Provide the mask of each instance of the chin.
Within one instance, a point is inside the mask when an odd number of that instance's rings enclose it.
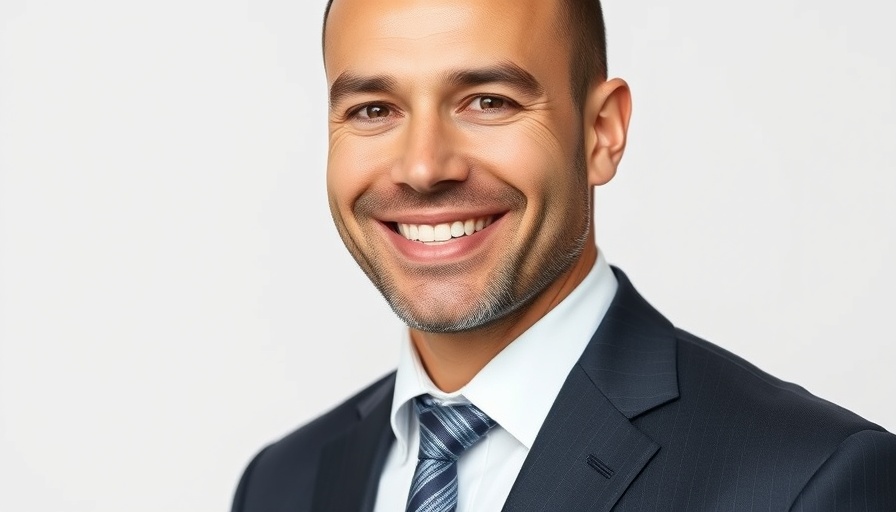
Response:
[[[413,299],[391,300],[387,297],[390,306],[398,317],[410,328],[424,332],[449,334],[467,332],[485,328],[511,315],[525,305],[529,301],[517,300],[510,294],[491,293],[484,297],[472,297],[468,300],[454,300],[449,304],[439,298],[445,296],[444,292],[442,295],[422,300],[417,296]]]
[[[404,306],[409,302],[403,304],[390,304],[396,315],[410,328],[421,331],[435,333],[456,333],[468,331],[481,326],[489,321],[482,314],[474,310],[470,311],[459,311],[460,308],[450,308],[450,311],[445,311],[446,305],[441,303],[439,308],[434,309],[422,307],[418,302],[409,308]]]

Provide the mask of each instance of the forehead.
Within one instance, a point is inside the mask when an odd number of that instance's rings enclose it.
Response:
[[[534,74],[544,67],[544,72],[555,73],[559,61],[566,66],[566,38],[558,37],[557,0],[334,0],[327,23],[324,55],[327,75],[330,82],[345,71],[362,74],[405,73],[418,76],[443,69],[468,67],[508,61],[516,63]]]

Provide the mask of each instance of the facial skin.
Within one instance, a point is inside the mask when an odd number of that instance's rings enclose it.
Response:
[[[567,40],[558,30],[563,18],[554,2],[542,0],[337,0],[331,9],[326,34],[324,57],[330,91],[328,189],[331,211],[339,233],[354,258],[397,313],[411,328],[416,348],[436,385],[448,391],[461,387],[498,352],[564,298],[586,275],[596,258],[591,187],[611,180],[624,148],[630,105],[627,86],[620,80],[597,83],[581,108],[573,101],[569,77]],[[426,243],[408,238],[444,240]]]

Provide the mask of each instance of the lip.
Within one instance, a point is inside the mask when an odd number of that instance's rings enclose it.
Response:
[[[473,234],[451,239],[445,242],[429,244],[409,240],[394,230],[395,221],[380,221],[378,224],[388,242],[402,258],[412,263],[426,265],[441,265],[455,263],[475,256],[484,250],[503,223],[506,215],[502,214],[494,214],[495,220],[487,227]],[[474,218],[475,214],[468,217],[460,217],[456,214],[446,215],[423,215],[401,216],[398,222],[410,224],[438,224],[450,222],[463,218]],[[480,216],[489,216],[489,214],[480,214]]]

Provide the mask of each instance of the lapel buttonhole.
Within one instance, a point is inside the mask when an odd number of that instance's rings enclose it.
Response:
[[[614,472],[611,468],[593,454],[589,454],[586,460],[587,464],[603,476],[608,479],[613,476]]]

